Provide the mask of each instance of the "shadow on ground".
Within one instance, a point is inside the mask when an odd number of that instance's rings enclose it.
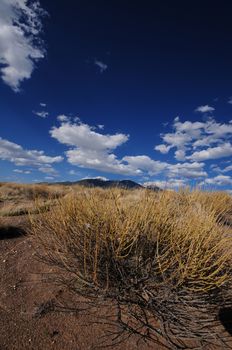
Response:
[[[2,226],[4,227],[0,227],[0,240],[9,239],[13,239],[22,236],[26,235],[26,231],[22,228],[14,226]]]
[[[232,335],[232,308],[224,308],[219,311],[219,319],[227,332],[231,335]]]

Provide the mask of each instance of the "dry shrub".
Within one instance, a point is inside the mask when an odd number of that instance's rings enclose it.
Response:
[[[222,191],[212,192],[205,192],[197,190],[192,193],[192,198],[198,202],[203,207],[209,209],[210,207],[211,212],[213,212],[218,222],[220,222],[224,224],[230,224],[232,221],[231,222],[232,214],[232,196],[227,193]]]
[[[193,339],[197,342],[196,348],[205,344],[224,340],[213,327],[216,322],[218,309],[229,300],[226,291],[231,281],[231,239],[221,219],[226,211],[231,213],[231,202],[225,194],[210,194],[197,191],[165,192],[155,193],[151,191],[138,190],[131,192],[116,189],[112,190],[87,189],[57,201],[58,205],[49,212],[32,219],[32,233],[35,241],[40,243],[43,248],[42,258],[50,264],[54,264],[67,272],[63,282],[71,289],[87,298],[94,298],[95,306],[103,300],[110,299],[117,310],[116,320],[121,329],[113,340],[120,341],[124,339],[125,334],[135,334],[144,340],[148,339],[164,345],[170,349],[186,348],[186,338]]]

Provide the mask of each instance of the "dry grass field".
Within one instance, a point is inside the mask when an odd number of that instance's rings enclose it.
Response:
[[[7,184],[1,183],[0,188],[0,252],[1,256],[0,279],[0,328],[0,349],[65,349],[69,350],[98,348],[102,349],[106,346],[117,349],[223,349],[231,346],[232,324],[228,321],[232,316],[232,297],[231,293],[232,273],[231,265],[232,251],[232,198],[226,193],[183,189],[178,192],[171,191],[131,190],[56,186]]]

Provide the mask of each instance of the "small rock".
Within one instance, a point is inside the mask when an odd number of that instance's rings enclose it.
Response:
[[[59,331],[58,330],[54,330],[51,334],[51,336],[52,338],[58,335],[59,335]]]

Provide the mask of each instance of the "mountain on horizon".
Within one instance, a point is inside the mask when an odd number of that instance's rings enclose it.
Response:
[[[130,180],[107,180],[92,178],[88,178],[90,179],[84,179],[76,181],[72,181],[58,182],[52,184],[69,185],[78,185],[86,187],[92,187],[111,188],[134,189],[136,189],[147,188],[142,185],[137,183],[137,182]],[[156,186],[151,187],[153,188],[148,188],[156,191],[161,190]]]

